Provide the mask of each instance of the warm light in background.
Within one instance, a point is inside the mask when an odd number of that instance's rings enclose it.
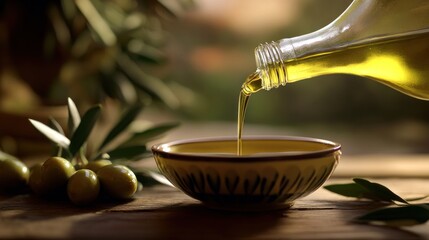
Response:
[[[189,17],[195,18],[196,21],[205,21],[212,22],[222,28],[231,29],[237,33],[247,35],[268,34],[274,30],[276,30],[289,24],[299,16],[303,6],[308,1],[296,0],[270,0],[266,1],[252,0],[221,0],[217,1],[207,0],[196,0],[197,7],[197,11],[189,15]]]

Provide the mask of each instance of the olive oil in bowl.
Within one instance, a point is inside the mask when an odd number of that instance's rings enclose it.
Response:
[[[237,139],[233,137],[203,138],[182,140],[156,145],[152,149],[158,168],[171,183],[188,195],[199,200],[205,205],[212,208],[234,211],[259,211],[288,208],[298,199],[315,191],[329,178],[338,163],[341,153],[339,144],[325,140],[299,137],[263,136],[242,138],[243,150],[242,155],[236,155]]]

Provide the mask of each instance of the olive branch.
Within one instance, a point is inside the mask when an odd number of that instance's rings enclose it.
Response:
[[[370,212],[354,219],[356,222],[363,223],[392,226],[398,227],[409,226],[426,223],[429,219],[429,203],[415,204],[410,203],[410,202],[424,199],[428,197],[427,195],[414,198],[403,198],[398,195],[383,185],[360,178],[354,178],[353,183],[339,184],[335,184],[324,186],[325,189],[343,196],[369,200],[379,202],[386,203],[388,206]]]
[[[98,104],[90,108],[81,116],[73,100],[68,98],[68,107],[67,134],[55,118],[50,118],[50,124],[48,125],[33,119],[29,119],[30,123],[40,132],[55,144],[57,150],[56,154],[68,160],[75,166],[83,166],[89,162],[101,159],[107,159],[115,163],[119,163],[127,165],[131,168],[140,181],[147,181],[151,179],[161,183],[168,184],[162,175],[153,170],[145,169],[140,169],[129,166],[128,162],[133,161],[140,160],[151,156],[151,151],[147,143],[160,137],[168,131],[178,126],[177,122],[158,124],[143,130],[130,130],[130,124],[135,121],[143,109],[143,105],[137,103],[131,106],[126,109],[113,127],[109,130],[107,134],[91,155],[87,147],[89,137],[93,132],[95,126],[99,119],[102,110],[102,106]],[[126,132],[131,133],[124,140],[116,141]]]

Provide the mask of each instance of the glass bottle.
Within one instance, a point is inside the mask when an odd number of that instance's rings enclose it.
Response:
[[[257,71],[249,77],[243,85],[242,91],[248,95],[262,89],[269,90],[283,85],[318,76],[337,73],[358,75],[372,79],[389,86],[401,92],[420,99],[429,100],[429,0],[354,0],[348,8],[335,20],[324,28],[305,35],[284,39],[274,42],[262,44],[255,49]]]

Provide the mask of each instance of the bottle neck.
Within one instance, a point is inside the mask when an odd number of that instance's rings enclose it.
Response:
[[[354,0],[350,6],[334,21],[330,24],[314,32],[291,38],[282,39],[276,42],[267,43],[259,45],[255,50],[255,57],[258,71],[262,80],[262,89],[269,90],[284,85],[291,81],[296,81],[295,76],[288,76],[288,70],[287,65],[298,59],[311,55],[317,55],[339,46],[348,44],[354,40],[361,34],[360,31],[362,28],[359,23],[373,14],[372,9],[377,9],[378,5],[383,5],[387,0],[374,1],[372,0]],[[320,73],[305,74],[308,75],[319,75]]]
[[[280,46],[278,42],[272,42],[259,45],[255,50],[255,56],[257,68],[261,79],[262,89],[269,90],[273,88],[276,88],[287,83],[287,74],[285,66],[283,59],[294,59],[296,56],[292,44],[284,44],[284,48],[280,50]]]
[[[331,62],[328,68],[326,64],[326,55],[352,46],[356,46],[386,37],[404,34],[428,28],[429,24],[429,16],[427,12],[429,1],[423,0],[394,1],[390,0],[354,0],[344,12],[335,20],[323,28],[311,33],[291,38],[284,39],[274,42],[262,44],[255,49],[255,55],[258,73],[261,80],[261,88],[267,90],[284,85],[289,82],[293,82],[325,74],[340,73],[350,73],[350,69],[334,67],[344,62]],[[314,60],[318,58],[322,59],[325,55],[323,64]]]

